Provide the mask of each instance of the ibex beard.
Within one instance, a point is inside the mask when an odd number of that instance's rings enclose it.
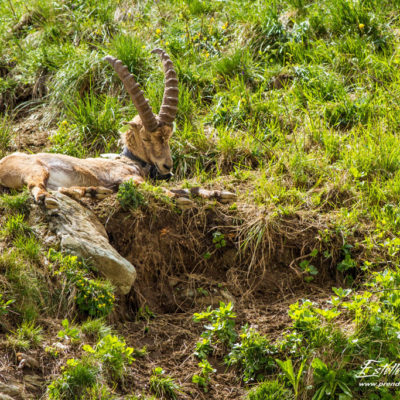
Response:
[[[122,154],[111,159],[97,158],[81,159],[65,155],[45,153],[34,154],[14,153],[0,160],[0,185],[13,189],[21,189],[26,185],[36,202],[45,204],[47,208],[58,208],[58,202],[47,190],[55,190],[78,199],[87,196],[102,198],[117,190],[120,184],[129,180],[139,184],[149,177],[164,179],[170,177],[173,164],[169,143],[173,128],[173,122],[176,116],[178,101],[178,81],[171,59],[162,49],[154,49],[153,53],[158,54],[162,60],[165,77],[164,94],[159,114],[155,115],[134,78],[120,60],[110,56],[104,57],[112,66],[122,82],[139,114],[129,123],[129,129],[122,137],[124,148]],[[177,203],[184,208],[192,203],[187,197],[192,193],[205,197],[215,197],[223,201],[228,201],[235,198],[234,194],[225,191],[207,190],[193,187],[190,191],[183,189],[172,190],[164,189],[166,194],[177,199]]]

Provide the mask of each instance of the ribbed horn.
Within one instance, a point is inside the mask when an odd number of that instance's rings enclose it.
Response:
[[[146,129],[151,132],[155,130],[158,126],[158,122],[152,110],[139,85],[135,80],[133,76],[129,71],[127,67],[119,60],[109,55],[103,58],[108,61],[114,69],[123,83],[125,88],[129,94],[131,99],[135,106]]]
[[[159,121],[171,125],[176,117],[178,101],[179,90],[178,89],[178,79],[171,60],[167,53],[164,50],[156,48],[151,53],[158,54],[161,58],[163,65],[165,77],[164,91],[162,103],[158,117]]]

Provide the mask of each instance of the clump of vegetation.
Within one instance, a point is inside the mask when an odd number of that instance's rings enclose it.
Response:
[[[292,393],[282,385],[279,381],[274,380],[272,381],[266,381],[261,383],[255,387],[251,390],[249,392],[246,397],[246,400],[294,400],[293,393]]]
[[[174,400],[178,398],[178,394],[181,390],[178,384],[176,384],[172,378],[166,375],[164,370],[160,367],[156,367],[153,372],[150,378],[150,389],[159,397],[166,397]]]
[[[135,209],[144,204],[145,204],[145,200],[143,195],[137,188],[135,183],[131,181],[127,181],[122,183],[119,187],[118,191],[117,198],[123,209],[128,209],[130,208]]]
[[[32,261],[38,261],[41,251],[41,246],[39,241],[33,236],[18,235],[14,241],[13,240],[13,245],[27,258]]]
[[[130,347],[127,347],[125,341],[116,336],[111,335],[107,335],[100,339],[94,349],[89,345],[85,345],[83,349],[94,356],[102,363],[110,377],[114,380],[120,381],[126,372],[125,370],[125,366],[130,364],[135,360],[132,355],[134,349]]]
[[[66,278],[69,283],[74,285],[77,290],[74,299],[79,309],[90,316],[99,317],[108,315],[113,310],[115,299],[113,286],[108,280],[100,279],[94,279],[90,278],[90,270],[83,262],[78,260],[77,256],[66,255],[50,250],[49,255],[50,261],[55,262],[59,267],[55,274],[65,274]]]
[[[89,319],[85,321],[81,324],[80,329],[82,333],[89,337],[93,337],[98,340],[104,337],[104,336],[111,335],[112,333],[112,328],[108,325],[106,323],[104,318],[98,318],[96,319]]]
[[[134,359],[131,355],[133,352],[133,348],[127,347],[124,341],[117,336],[107,335],[97,342],[96,346],[84,345],[82,349],[86,352],[81,359],[69,359],[63,369],[62,375],[48,385],[48,394],[50,399],[60,400],[74,398],[79,399],[88,398],[89,394],[94,395],[99,395],[99,391],[108,396],[109,394],[107,383],[111,384],[117,380],[121,380],[125,373],[126,366],[132,363]]]
[[[204,359],[198,363],[198,365],[201,369],[200,374],[194,374],[192,378],[192,382],[197,384],[198,386],[202,388],[205,393],[209,392],[208,391],[208,387],[210,378],[210,374],[216,372],[216,369],[212,368],[211,364],[207,361],[209,360]]]
[[[28,190],[27,192],[26,190],[20,193],[7,194],[3,194],[0,199],[0,206],[10,212],[24,215],[28,214],[29,210],[28,204],[29,198]]]
[[[100,372],[98,366],[94,364],[91,358],[88,357],[80,360],[74,359],[69,359],[66,366],[63,371],[61,377],[52,382],[48,387],[48,394],[50,399],[59,400],[65,400],[73,398],[76,399],[83,399],[88,393],[88,391],[96,386]]]
[[[235,329],[235,324],[234,319],[237,317],[233,311],[233,305],[230,303],[226,304],[221,301],[220,307],[214,310],[211,310],[211,305],[205,312],[199,313],[195,313],[193,317],[194,321],[199,322],[204,320],[208,321],[210,325],[205,326],[206,330],[201,335],[202,339],[196,345],[195,355],[201,359],[205,359],[208,355],[212,354],[214,347],[220,344],[225,347],[229,348],[235,342],[237,335]]]
[[[19,235],[29,236],[33,232],[32,229],[26,221],[25,223],[25,218],[23,214],[17,214],[15,215],[10,215],[5,222],[2,230],[1,231],[1,235],[5,237],[15,239]]]
[[[83,156],[88,153],[93,153],[98,154],[98,151],[109,152],[115,149],[118,136],[119,123],[121,119],[119,105],[115,98],[104,96],[96,96],[93,92],[88,92],[83,97],[78,94],[66,103],[66,118],[71,122],[67,123],[62,122],[56,136],[52,138],[53,143],[57,146],[53,148],[53,152],[61,152],[67,154],[72,150],[74,155]],[[63,141],[63,138],[70,140],[72,136],[74,142]],[[68,129],[68,133],[64,130]]]
[[[231,351],[227,357],[227,365],[239,365],[243,371],[243,381],[248,382],[256,379],[259,380],[263,376],[262,374],[269,371],[271,372],[274,370],[275,364],[273,356],[277,353],[277,348],[269,342],[267,338],[248,326],[247,325],[242,328],[240,336],[240,342],[234,344]]]
[[[0,255],[0,270],[4,277],[2,287],[3,297],[14,300],[9,308],[12,312],[9,317],[11,322],[18,315],[17,321],[20,323],[24,320],[30,321],[34,320],[40,315],[52,315],[52,313],[59,303],[58,295],[53,292],[53,288],[49,286],[46,274],[47,272],[37,266],[36,261],[32,263],[30,259],[22,255],[20,250],[16,249],[4,253]]]
[[[81,341],[81,337],[80,330],[75,326],[70,325],[70,322],[66,319],[62,320],[62,325],[64,329],[60,330],[57,335],[59,338],[63,339],[72,343],[78,343]]]
[[[7,341],[9,345],[19,350],[27,350],[33,347],[37,347],[41,342],[43,340],[42,329],[40,326],[36,325],[34,321],[24,321],[18,329],[10,335],[7,336]]]

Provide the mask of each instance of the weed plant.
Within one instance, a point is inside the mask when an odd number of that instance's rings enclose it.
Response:
[[[279,381],[274,380],[272,381],[266,381],[261,383],[249,391],[246,397],[246,400],[293,400],[294,398],[293,393],[292,393],[282,385]]]
[[[98,342],[95,348],[93,348],[89,345],[85,345],[83,349],[94,356],[101,361],[105,369],[113,381],[121,381],[125,374],[126,373],[125,366],[130,364],[135,360],[132,355],[134,349],[130,347],[127,347],[125,341],[116,336],[110,335],[106,335]]]
[[[74,297],[75,303],[80,311],[93,317],[100,317],[108,315],[113,310],[115,299],[114,292],[114,288],[108,280],[100,279],[92,279],[90,276],[90,271],[86,264],[81,261],[75,256],[65,255],[50,249],[48,256],[50,261],[54,262],[58,266],[58,270],[54,271],[56,275],[64,274],[69,284],[73,284],[77,291]]]
[[[109,387],[114,385],[116,380],[118,381],[122,379],[125,373],[125,368],[135,360],[132,356],[133,348],[127,347],[124,341],[117,336],[107,335],[98,341],[96,346],[93,347],[87,344],[82,346],[84,352],[83,356],[79,359],[74,358],[67,360],[65,368],[63,367],[61,376],[51,382],[47,388],[47,392],[50,399],[58,400],[67,399],[77,399],[100,398],[97,396],[106,396],[103,398],[110,398],[111,394]],[[64,330],[62,334],[71,335],[76,337],[79,333],[79,329],[71,327],[67,320],[63,321]]]
[[[153,372],[150,378],[150,389],[155,393],[157,397],[166,397],[174,400],[178,398],[178,394],[181,390],[178,384],[176,384],[172,378],[167,375],[165,375],[165,371],[160,367],[156,367]]]
[[[88,391],[94,388],[96,385],[99,373],[99,369],[90,358],[85,358],[80,360],[74,359],[69,359],[66,366],[63,371],[62,376],[50,383],[48,387],[48,395],[50,399],[58,400],[77,399],[81,399],[86,398]]]
[[[43,339],[42,333],[42,329],[40,326],[36,325],[34,321],[24,321],[18,329],[7,336],[7,343],[18,350],[22,350],[26,351],[33,347],[37,347],[41,343]]]
[[[243,371],[243,381],[248,382],[254,380],[259,380],[267,370],[273,371],[275,367],[275,364],[273,356],[277,353],[276,347],[269,342],[267,338],[248,326],[244,326],[240,335],[240,342],[234,344],[231,351],[227,357],[227,365],[239,365]]]

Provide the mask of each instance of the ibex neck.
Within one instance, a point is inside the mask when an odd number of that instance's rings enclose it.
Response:
[[[124,147],[124,148],[121,154],[121,155],[126,157],[135,162],[139,163],[142,168],[148,170],[148,174],[151,179],[162,180],[168,180],[172,177],[171,173],[165,175],[161,175],[158,171],[155,165],[151,164],[147,162],[135,155],[125,146]]]
[[[140,167],[144,168],[148,166],[151,166],[151,164],[147,162],[135,155],[125,146],[124,147],[124,148],[121,154],[121,155],[126,157],[133,161],[137,162],[142,166]]]

